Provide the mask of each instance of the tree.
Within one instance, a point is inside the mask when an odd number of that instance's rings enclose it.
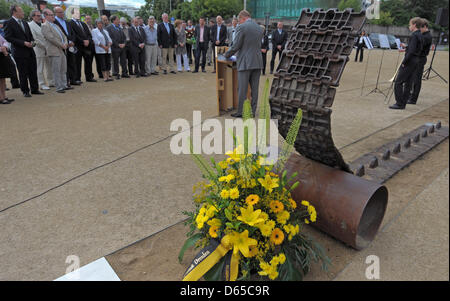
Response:
[[[338,5],[338,9],[340,10],[344,10],[348,8],[352,8],[356,11],[360,11],[361,9],[361,1],[359,0],[341,0]]]
[[[395,18],[391,16],[391,14],[390,12],[382,11],[380,13],[380,18],[378,19],[374,19],[370,20],[370,23],[373,24],[384,26],[390,26],[394,24]]]
[[[6,19],[10,18],[10,6],[14,3],[12,2],[7,2],[4,0],[0,0],[0,19]],[[20,3],[16,3],[20,6],[21,6],[24,12],[24,19],[26,20],[30,18],[30,14],[34,7],[32,7],[26,4]]]

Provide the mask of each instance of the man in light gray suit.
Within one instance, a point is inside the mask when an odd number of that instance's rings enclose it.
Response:
[[[252,20],[249,11],[243,10],[239,13],[238,17],[240,25],[236,28],[234,43],[233,41],[231,48],[223,55],[227,58],[229,58],[237,52],[238,85],[238,92],[239,102],[238,111],[230,116],[234,117],[242,117],[243,104],[246,98],[249,84],[251,89],[251,104],[254,117],[255,116],[258,100],[259,80],[263,64],[260,46],[263,35],[263,31],[259,25]]]

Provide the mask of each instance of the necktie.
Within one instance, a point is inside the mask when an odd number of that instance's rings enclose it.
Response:
[[[22,20],[19,20],[19,23],[23,31],[25,32],[25,28]]]

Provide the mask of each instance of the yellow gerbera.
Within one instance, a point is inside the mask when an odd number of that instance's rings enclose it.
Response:
[[[287,221],[290,217],[290,213],[287,211],[284,210],[280,212],[277,215],[277,222],[280,224],[284,224],[282,225],[286,224]]]
[[[261,212],[261,208],[255,211],[254,210],[252,205],[250,205],[246,208],[241,208],[240,207],[241,215],[237,217],[237,219],[251,226],[255,226],[254,225],[259,223],[264,222],[264,219],[260,217]]]
[[[208,225],[213,226],[220,227],[221,225],[221,220],[217,218],[216,218],[209,220],[207,223]]]
[[[259,202],[260,199],[258,195],[254,194],[249,195],[246,199],[247,200],[245,200],[248,205],[254,205]]]
[[[247,257],[255,257],[258,253],[259,251],[256,245],[254,246],[250,246],[249,249],[249,256]]]
[[[228,199],[230,195],[229,191],[225,189],[223,189],[220,194],[221,198],[226,199]]]
[[[212,238],[216,238],[218,237],[218,233],[219,227],[215,226],[211,226],[209,230],[209,233]]]
[[[289,204],[290,203],[292,208],[295,209],[297,208],[297,204],[294,200],[290,198],[289,200]]]
[[[271,242],[276,245],[280,245],[284,240],[284,234],[282,230],[278,228],[275,228],[272,232],[270,239]]]
[[[235,199],[239,198],[239,191],[237,187],[233,188],[229,191],[229,196],[231,199]]]
[[[273,189],[279,187],[278,181],[280,180],[277,178],[271,178],[271,176],[267,174],[266,174],[265,178],[258,178],[258,182],[267,190],[270,192],[268,193],[272,193]]]
[[[272,200],[269,205],[272,212],[276,213],[280,212],[284,210],[284,204],[277,200]]]

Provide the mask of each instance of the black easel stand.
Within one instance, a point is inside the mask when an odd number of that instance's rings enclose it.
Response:
[[[379,80],[382,67],[385,51],[386,50],[381,50],[383,51],[378,74],[377,78],[376,87],[371,91],[367,94],[367,96],[373,93],[379,93],[385,96],[386,98],[386,94],[378,87],[379,85]]]
[[[431,79],[437,77],[438,77],[443,80],[446,84],[448,83],[447,80],[442,77],[437,71],[432,68],[433,64],[436,53],[437,47],[440,43],[441,41],[442,33],[440,33],[439,41],[437,45],[435,46],[430,66],[426,71],[425,69],[423,76],[423,80],[429,80],[431,72],[434,72],[435,74],[435,75],[431,77]]]

